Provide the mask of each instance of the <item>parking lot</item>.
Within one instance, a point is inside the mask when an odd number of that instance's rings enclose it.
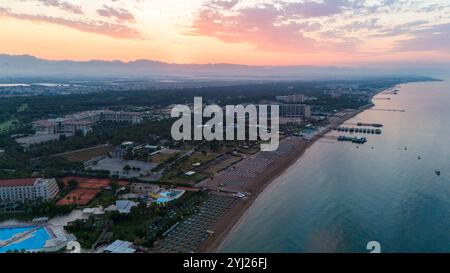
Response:
[[[122,178],[128,178],[148,176],[151,175],[151,171],[159,164],[148,162],[139,161],[133,160],[115,159],[109,158],[104,158],[98,161],[90,162],[86,167],[87,169],[108,171],[112,175],[117,175]],[[126,166],[129,166],[128,170],[124,170]]]

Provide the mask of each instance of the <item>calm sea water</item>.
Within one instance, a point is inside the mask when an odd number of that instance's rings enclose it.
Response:
[[[366,111],[346,123],[366,122],[383,123],[383,135],[369,135],[367,144],[337,143],[325,138],[316,143],[289,169],[268,187],[255,202],[224,243],[220,251],[225,252],[367,252],[366,247],[368,241],[380,241],[382,252],[450,252],[450,82],[409,83],[399,87],[399,95],[380,95],[376,97],[391,97],[391,100],[374,100],[375,108],[392,109],[403,109],[407,112]],[[441,176],[436,175],[435,170],[441,170]]]

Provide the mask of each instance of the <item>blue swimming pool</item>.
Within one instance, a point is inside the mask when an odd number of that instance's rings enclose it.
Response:
[[[159,193],[159,197],[156,201],[158,204],[168,202],[176,199],[182,196],[184,192],[185,191],[177,190],[172,190],[168,191],[162,191]]]
[[[163,203],[167,202],[171,200],[171,198],[163,197],[161,197],[157,199],[156,202],[159,203]]]
[[[51,237],[45,228],[41,227],[29,235],[24,239],[18,241],[9,245],[0,248],[0,253],[5,253],[10,250],[19,250],[23,249],[29,251],[37,251],[41,249],[45,246],[45,242],[49,239],[51,239]],[[27,231],[32,230],[36,226],[28,226],[25,227],[0,228],[0,240],[5,241],[11,238],[15,235]]]

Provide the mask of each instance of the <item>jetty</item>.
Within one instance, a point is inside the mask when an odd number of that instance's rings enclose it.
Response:
[[[398,112],[406,112],[406,110],[402,109],[391,109],[375,108],[371,108],[366,110],[379,111],[383,111]]]
[[[382,130],[378,128],[376,129],[372,128],[354,127],[339,127],[335,129],[335,130],[339,132],[358,133],[369,134],[381,134],[382,132]]]
[[[361,126],[374,127],[379,128],[383,127],[383,124],[377,123],[365,123],[359,122],[358,121],[357,126]]]
[[[336,140],[341,141],[349,141],[353,143],[363,144],[368,141],[367,140],[365,137],[358,136],[356,137],[340,136],[336,138],[338,139]]]

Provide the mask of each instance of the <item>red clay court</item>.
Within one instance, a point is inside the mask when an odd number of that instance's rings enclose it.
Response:
[[[64,177],[63,182],[66,186],[70,180],[77,180],[78,184],[77,188],[73,190],[57,202],[57,205],[67,205],[71,204],[80,205],[87,205],[100,191],[109,186],[110,180],[108,179],[100,179],[80,177]],[[119,186],[126,186],[130,183],[126,181],[119,181]]]

